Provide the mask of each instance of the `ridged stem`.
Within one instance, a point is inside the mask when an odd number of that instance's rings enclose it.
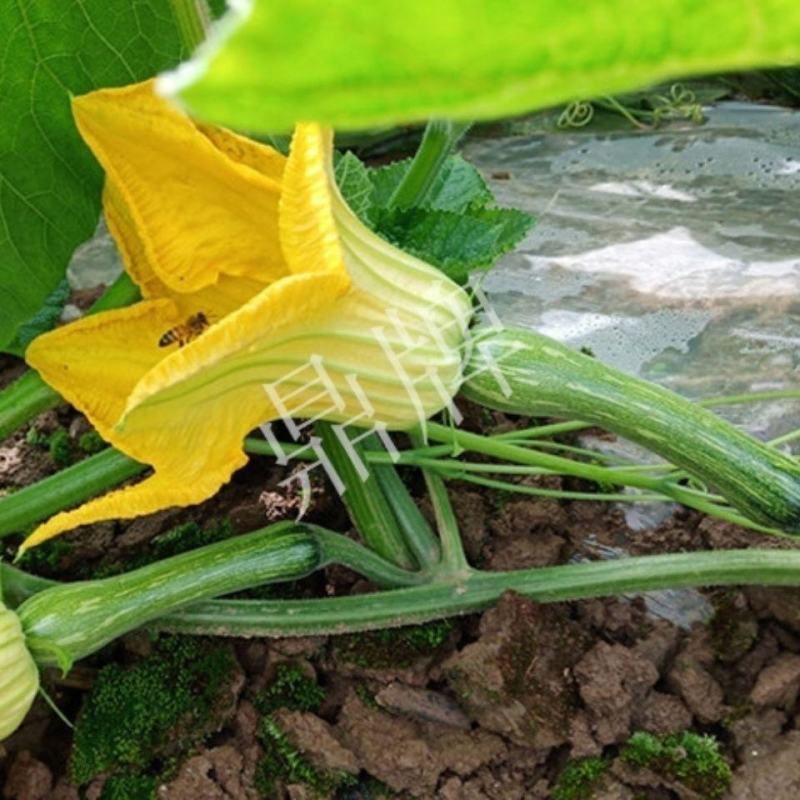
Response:
[[[37,522],[65,509],[76,505],[107,490],[144,471],[147,468],[113,448],[107,449],[5,497],[0,500],[0,538],[24,531]]]
[[[205,0],[169,0],[187,54],[191,54],[194,50],[205,38],[207,26],[210,22]]]
[[[418,565],[406,544],[392,509],[384,495],[373,471],[367,467],[366,450],[356,438],[361,432],[341,426],[336,426],[323,422],[317,422],[314,429],[321,438],[323,448],[344,487],[341,497],[356,528],[368,546],[380,556],[402,568],[416,569]],[[343,442],[340,436],[345,437],[347,443]]]
[[[393,512],[398,526],[409,549],[420,566],[421,571],[429,572],[435,569],[441,560],[441,549],[439,543],[430,526],[404,484],[391,460],[386,463],[379,463],[377,459],[388,454],[377,436],[373,434],[364,441],[365,454],[371,471],[374,475],[381,490]]]
[[[682,587],[702,587],[732,585],[800,586],[800,551],[770,550],[730,550],[669,554],[505,572],[471,572],[461,580],[444,580],[423,586],[335,598],[263,601],[213,601],[202,603],[159,620],[155,625],[159,629],[182,633],[242,636],[295,636],[338,633],[412,624],[479,611],[495,603],[505,591],[515,591],[538,602],[556,602]]]
[[[424,131],[423,138],[408,170],[390,198],[389,205],[402,209],[412,208],[422,204],[435,181],[443,165],[460,138],[469,127],[470,123],[461,123],[439,120],[431,120]]]
[[[441,543],[441,561],[437,568],[437,574],[448,575],[463,573],[470,568],[465,553],[458,523],[447,490],[445,483],[441,476],[432,470],[423,468],[423,473],[434,513]],[[424,442],[419,434],[411,434],[412,442],[417,448]]]

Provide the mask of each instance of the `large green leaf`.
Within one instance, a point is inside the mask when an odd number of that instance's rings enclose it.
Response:
[[[78,135],[71,116],[69,95],[140,80],[176,64],[184,52],[180,30],[185,27],[187,4],[179,0],[1,0],[0,5],[0,211],[0,350],[9,347],[19,327],[35,316],[63,281],[66,264],[76,246],[94,232],[99,211],[101,172]]]
[[[800,2],[792,0],[402,0],[256,0],[251,13],[184,97],[198,115],[245,129],[267,131],[288,129],[295,121],[312,119],[342,127],[356,128],[441,117],[459,119],[486,119],[581,98],[628,90],[677,76],[800,61]]]

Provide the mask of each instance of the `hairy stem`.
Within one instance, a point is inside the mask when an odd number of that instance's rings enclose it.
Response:
[[[460,138],[469,127],[469,123],[459,123],[437,120],[432,120],[427,125],[420,145],[405,176],[395,190],[388,205],[403,209],[412,208],[422,204],[434,183],[443,165]]]
[[[76,505],[107,490],[144,471],[146,467],[131,459],[113,448],[109,448],[0,500],[0,537],[24,531],[37,522],[62,510]]]
[[[445,483],[441,476],[435,472],[428,469],[423,469],[424,477],[433,508],[440,539],[442,555],[437,574],[455,574],[468,570],[469,566],[464,550],[463,543],[460,535],[459,526],[450,501]],[[412,441],[415,446],[421,446],[422,440],[418,434],[412,434]]]
[[[324,451],[344,487],[341,497],[357,530],[369,547],[382,557],[402,568],[414,568],[418,566],[406,544],[392,509],[385,497],[374,473],[367,467],[366,452],[357,438],[359,432],[342,426],[334,426],[324,422],[316,422],[315,429],[321,438]]]
[[[430,526],[404,484],[391,460],[386,463],[381,463],[376,459],[389,455],[376,435],[372,435],[364,441],[365,452],[371,471],[375,476],[382,492],[393,512],[407,546],[424,572],[429,572],[434,569],[441,559],[441,548]]]
[[[285,636],[338,633],[412,624],[478,611],[495,603],[505,591],[515,591],[539,602],[556,602],[669,588],[738,585],[800,586],[800,551],[770,550],[732,550],[670,554],[506,572],[472,572],[460,580],[445,580],[422,586],[346,597],[302,600],[248,601],[207,601],[158,620],[156,628],[182,633],[242,636]]]

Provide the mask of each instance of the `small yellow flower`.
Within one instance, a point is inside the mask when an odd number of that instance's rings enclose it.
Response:
[[[76,526],[112,518],[129,518],[166,508],[198,503],[214,494],[247,459],[241,443],[248,432],[285,411],[265,385],[295,392],[290,407],[340,422],[361,417],[365,426],[380,423],[391,429],[409,428],[442,408],[461,382],[461,349],[471,310],[466,294],[434,268],[386,243],[363,225],[340,197],[332,171],[332,134],[311,123],[297,126],[288,159],[273,149],[223,129],[198,124],[155,94],[152,81],[119,89],[97,91],[74,99],[74,114],[80,132],[106,172],[104,206],[107,223],[144,298],[132,307],[92,315],[37,338],[25,356],[43,378],[86,416],[106,440],[130,456],[153,467],[153,474],[138,484],[108,494],[44,522],[24,543],[29,547]],[[323,367],[327,391],[312,383],[311,360]]]

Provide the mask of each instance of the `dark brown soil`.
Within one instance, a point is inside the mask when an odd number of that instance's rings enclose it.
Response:
[[[626,597],[545,606],[510,593],[485,613],[455,620],[448,634],[426,651],[410,651],[363,636],[237,641],[235,650],[244,678],[235,684],[235,701],[220,719],[220,730],[182,756],[156,794],[164,800],[257,800],[256,776],[264,748],[257,734],[262,716],[253,703],[284,661],[297,665],[325,689],[325,702],[315,711],[280,709],[272,716],[292,748],[317,770],[354,776],[339,798],[380,797],[374,778],[397,797],[481,800],[616,798],[620,800],[721,797],[739,800],[795,800],[800,794],[800,591],[773,589],[729,589],[656,598]],[[792,546],[682,509],[657,529],[629,531],[621,511],[602,503],[520,499],[452,485],[453,500],[471,562],[491,571],[597,558],[611,547],[633,554],[748,546]],[[68,579],[136,560],[158,535],[186,521],[228,520],[236,533],[251,530],[295,511],[276,486],[284,475],[265,459],[254,459],[217,497],[198,508],[168,511],[132,522],[92,526],[64,538],[72,545],[39,564],[38,571]],[[24,726],[0,747],[0,787],[6,800],[72,800],[103,797],[103,776],[80,791],[65,778],[72,734],[39,700]],[[687,731],[716,736],[734,777],[726,794],[703,794],[692,781],[654,765],[638,769],[619,756],[632,734],[643,730],[659,736]],[[99,667],[110,661],[129,662],[148,647],[132,635],[58,682],[48,677],[49,692],[73,718]],[[0,489],[15,489],[55,470],[47,451],[25,439],[25,431],[0,444]],[[559,776],[574,759],[605,756],[609,767],[586,794],[558,794]],[[290,587],[295,596],[363,591],[365,585],[344,569],[333,569]],[[346,516],[338,500],[323,488],[317,495],[313,519],[346,531]],[[43,432],[61,426],[77,436],[84,427],[73,412],[60,409],[34,423]],[[323,796],[300,783],[281,786],[278,796],[298,799]],[[682,612],[687,602],[715,612],[690,626]]]

